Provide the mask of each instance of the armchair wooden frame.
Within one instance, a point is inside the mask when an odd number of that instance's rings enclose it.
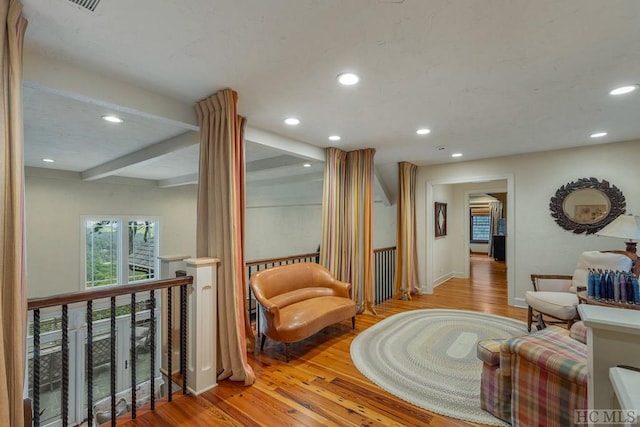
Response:
[[[575,317],[567,320],[558,318],[550,314],[541,312],[528,305],[528,330],[531,331],[531,327],[535,319],[538,330],[546,328],[546,323],[559,325],[566,324],[569,330],[575,322],[581,320],[576,310]],[[531,280],[534,292],[538,292],[538,280],[566,280],[570,282],[574,279],[572,275],[544,274],[531,274]],[[607,250],[599,252],[618,254],[624,255],[631,259],[631,270],[636,275],[640,275],[640,263],[637,254],[620,250]],[[586,286],[578,286],[575,290],[576,298],[578,292],[586,290]],[[545,321],[544,316],[553,319]],[[578,299],[577,303],[581,302]]]
[[[542,313],[535,310],[529,305],[528,308],[528,318],[527,323],[528,331],[530,332],[535,317],[538,330],[544,329],[548,323],[551,324],[566,324],[569,330],[574,323],[580,320],[578,313],[573,319],[563,320],[546,313]],[[531,274],[531,280],[534,291],[538,292],[538,285],[537,287],[538,280],[566,280],[571,281],[573,277],[572,275],[541,274]],[[545,322],[543,315],[556,320],[548,320]],[[585,287],[580,287],[577,291],[583,290]]]

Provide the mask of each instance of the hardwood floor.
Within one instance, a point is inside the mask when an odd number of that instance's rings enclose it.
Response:
[[[217,387],[197,397],[175,395],[173,403],[160,402],[155,411],[143,413],[135,420],[122,420],[117,424],[128,426],[303,426],[473,426],[474,424],[435,414],[402,401],[373,384],[357,370],[351,361],[349,350],[353,338],[360,332],[387,317],[404,311],[425,308],[443,308],[479,311],[526,321],[526,310],[507,306],[506,272],[504,262],[496,262],[484,255],[472,255],[471,279],[452,279],[437,287],[432,295],[420,295],[409,301],[390,300],[377,306],[377,316],[358,315],[355,330],[351,329],[350,321],[327,328],[308,340],[290,345],[291,361],[285,364],[282,345],[267,340],[264,353],[249,356],[250,363],[256,373],[257,381],[251,388],[229,381],[221,381]]]

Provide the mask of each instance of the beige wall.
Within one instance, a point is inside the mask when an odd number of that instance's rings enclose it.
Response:
[[[306,205],[304,206],[287,206],[255,207],[247,209],[246,226],[246,260],[253,260],[315,252],[321,240],[322,212],[321,205]],[[374,225],[373,238],[374,248],[379,248],[395,246],[396,238],[396,206],[385,206],[382,202],[374,203]]]
[[[162,255],[182,254],[195,256],[196,186],[162,189],[149,181],[113,178],[97,181],[81,181],[77,173],[27,168],[26,177],[27,281],[28,297],[42,296],[77,291],[81,288],[81,216],[101,214],[108,215],[141,215],[160,217],[160,246]]]
[[[507,257],[511,304],[523,305],[524,292],[530,288],[529,274],[534,273],[571,274],[578,256],[583,250],[602,249],[624,249],[624,243],[617,239],[574,234],[560,228],[550,215],[549,200],[560,186],[583,177],[595,177],[617,186],[625,195],[628,213],[640,213],[640,141],[627,142],[523,155],[455,163],[444,165],[419,167],[416,198],[417,204],[419,279],[423,291],[430,292],[436,278],[441,275],[438,266],[447,256],[460,260],[457,247],[440,248],[433,243],[432,204],[436,186],[500,179],[506,179],[508,195],[507,208],[507,224],[508,238]],[[452,275],[456,270],[455,261],[451,268]]]
[[[81,215],[143,215],[160,217],[160,255],[181,254],[195,256],[196,185],[162,189],[150,181],[132,179],[112,178],[95,181],[82,181],[77,173],[27,167],[26,172],[27,275],[28,297],[43,296],[81,290]],[[246,218],[246,260],[252,260],[314,252],[320,242],[321,230],[321,205],[317,204],[300,206],[277,206],[248,208]],[[374,203],[374,248],[394,246],[396,234],[396,206],[385,206],[381,203]]]
[[[453,276],[452,256],[450,256],[454,243],[457,239],[460,225],[456,215],[451,215],[450,211],[456,212],[454,201],[454,193],[452,185],[435,185],[433,201],[447,204],[447,235],[441,237],[435,238],[435,231],[430,235],[434,237],[434,249],[433,253],[434,259],[434,264],[433,279],[434,285],[444,282]],[[433,220],[433,226],[435,229],[435,217]]]

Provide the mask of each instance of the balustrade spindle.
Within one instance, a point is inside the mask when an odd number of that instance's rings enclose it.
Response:
[[[93,305],[90,299],[86,304],[86,314],[87,336],[87,347],[85,368],[87,380],[87,418],[90,424],[93,419],[93,376],[94,372],[93,367]]]
[[[68,425],[69,379],[69,354],[68,331],[68,305],[64,304],[62,308],[62,381],[61,413],[63,427],[67,427]]]
[[[33,312],[33,413],[34,411],[33,418],[34,426],[38,427],[40,424],[40,349],[40,310],[36,308]]]
[[[150,327],[149,331],[150,345],[149,344],[150,350],[150,388],[151,406],[151,410],[155,410],[155,356],[156,350],[155,329],[155,310],[156,304],[155,295],[155,291],[151,289],[150,294],[150,300],[151,304],[150,315]]]
[[[110,385],[111,407],[111,426],[116,427],[116,297],[112,296],[110,299],[110,368]]]
[[[171,402],[172,400],[172,368],[173,346],[172,337],[173,339],[173,324],[172,320],[173,306],[173,294],[174,288],[168,288],[167,291],[167,360],[168,394],[168,401]]]
[[[187,395],[187,340],[188,332],[187,289],[187,285],[182,285],[180,288],[180,321],[181,325],[180,340],[180,344],[181,348],[180,353],[181,358],[180,365],[180,370],[182,378],[182,389],[183,395]]]
[[[130,294],[130,362],[131,384],[131,415],[132,419],[135,419],[137,414],[136,407],[137,398],[136,387],[136,362],[137,350],[136,346],[137,342],[136,331],[136,298],[135,294]]]

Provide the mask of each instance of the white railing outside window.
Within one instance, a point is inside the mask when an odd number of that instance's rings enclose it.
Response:
[[[131,317],[128,311],[116,317],[116,365],[111,367],[110,358],[111,344],[109,309],[109,300],[94,302],[94,313],[99,314],[103,310],[107,310],[107,316],[103,319],[93,321],[93,384],[94,414],[103,411],[108,412],[110,405],[110,385],[111,369],[116,369],[116,400],[126,399],[129,406],[131,383],[131,363],[130,359],[131,339]],[[59,311],[46,309],[41,314],[40,387],[41,426],[61,426],[61,367],[62,355]],[[84,304],[74,304],[69,306],[69,406],[68,411],[70,424],[74,425],[83,421],[86,416],[87,395],[86,350],[87,331],[86,324],[86,310]],[[138,407],[142,406],[149,400],[150,366],[150,348],[149,341],[150,310],[143,308],[136,312],[136,384]],[[29,321],[30,332],[27,341],[28,347],[27,360],[28,380],[25,385],[26,393],[32,399],[33,369],[33,350],[32,317]],[[161,342],[160,299],[156,296],[156,343]],[[118,297],[116,313],[129,307],[130,296]],[[156,397],[163,383],[159,367],[155,367]],[[148,292],[137,295],[139,301],[149,300]],[[158,345],[156,349],[156,360],[160,360],[162,347]]]

